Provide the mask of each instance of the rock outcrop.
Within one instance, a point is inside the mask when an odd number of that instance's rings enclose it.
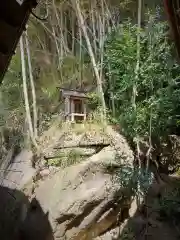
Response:
[[[119,175],[122,169],[128,167],[132,168],[133,160],[133,154],[123,137],[115,133],[114,141],[110,146],[105,148],[85,161],[81,163],[66,168],[58,172],[53,176],[39,183],[39,185],[35,190],[35,196],[45,213],[49,212],[49,218],[54,234],[55,239],[69,239],[86,240],[95,238],[106,232],[128,217],[128,210],[131,200],[131,191],[130,180],[125,183],[118,180],[122,178]]]
[[[32,166],[31,162],[33,157],[32,151],[24,150],[13,159],[10,158],[13,154],[10,154],[9,161],[1,165],[3,171],[1,171],[0,200],[0,239],[5,240],[44,240],[48,240],[53,239],[53,235],[49,221],[47,215],[43,211],[40,205],[36,199],[30,202],[27,196],[22,190],[26,184],[32,185],[33,178],[36,174],[36,170]],[[30,233],[28,230],[30,222],[33,222]],[[41,226],[37,224],[36,219],[40,222]],[[36,202],[36,204],[33,203]],[[48,237],[51,236],[51,238]]]
[[[38,240],[63,240],[67,239],[72,240],[86,240],[95,239],[100,236],[105,234],[110,230],[115,228],[121,222],[128,217],[128,211],[131,200],[131,176],[125,181],[123,177],[123,170],[133,171],[133,154],[127,143],[123,137],[115,132],[111,128],[107,128],[106,137],[106,143],[100,151],[92,152],[91,157],[87,157],[85,160],[63,169],[59,169],[57,172],[48,175],[46,170],[43,171],[43,178],[39,179],[31,197],[23,205],[19,207],[19,218],[20,223],[16,228],[19,232],[21,239]],[[21,177],[17,177],[16,180],[23,190],[26,183],[25,181],[34,176],[35,172],[30,170],[31,174],[26,176],[26,167],[21,168]],[[9,173],[8,182],[10,183],[15,175]],[[96,137],[96,142],[102,142],[102,139],[98,140]],[[93,136],[91,136],[91,144],[93,144]],[[86,140],[86,144],[88,144],[88,137]],[[28,155],[28,159],[32,157]]]
[[[1,186],[7,187],[12,189],[21,190],[24,186],[26,184],[30,181],[31,181],[34,176],[36,175],[36,171],[32,166],[33,153],[31,151],[27,150],[23,150],[13,159],[11,159],[11,160],[7,166],[3,166],[3,172],[2,170],[3,175],[1,176],[2,182],[1,181]]]

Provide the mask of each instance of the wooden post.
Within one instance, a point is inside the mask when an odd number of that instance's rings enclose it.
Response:
[[[75,113],[75,106],[74,101],[75,100],[71,99],[71,113]]]
[[[84,122],[86,119],[87,112],[86,105],[86,101],[84,99],[83,103],[83,107],[84,115]]]
[[[71,113],[71,121],[74,122],[74,113]]]
[[[65,116],[66,120],[69,120],[70,108],[70,99],[67,95],[65,98]]]
[[[70,108],[71,120],[73,123],[74,119],[74,110],[75,112],[74,100],[72,99],[70,99]]]

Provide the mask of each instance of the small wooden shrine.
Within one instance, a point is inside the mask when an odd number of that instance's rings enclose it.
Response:
[[[82,91],[74,90],[61,89],[62,97],[64,102],[64,106],[65,120],[70,121],[82,121],[86,120],[87,113],[87,109],[86,102],[87,98],[86,93]]]

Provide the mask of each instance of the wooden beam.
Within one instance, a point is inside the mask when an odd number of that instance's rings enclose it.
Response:
[[[44,159],[47,160],[60,158],[63,156],[61,155],[55,155],[53,156],[44,156]],[[97,153],[95,152],[96,153],[87,154],[79,153],[80,156],[85,157],[90,157],[95,154]]]
[[[88,145],[84,144],[86,145],[80,144],[82,145],[70,146],[54,148],[55,149],[61,149],[74,148],[72,147],[78,148],[76,147],[81,148],[95,148],[95,152],[91,154],[83,154],[83,153],[79,155],[86,157],[91,157],[91,156],[96,154],[100,152],[101,150],[102,152],[102,149],[109,146],[111,144],[94,144]],[[61,157],[62,156],[58,156],[57,155],[53,156],[44,156],[44,159],[47,160],[53,159]]]
[[[106,143],[100,142],[102,143],[93,144],[95,143],[91,144],[92,143],[88,144],[82,144],[76,145],[78,144],[74,145],[66,146],[58,145],[52,149],[62,149],[66,148],[64,149],[73,148],[93,148],[102,147],[106,147],[110,146],[110,143]]]
[[[171,30],[176,46],[179,58],[180,56],[180,36],[179,29],[180,25],[179,27],[177,19],[177,14],[178,8],[176,4],[176,1],[168,0],[164,0],[164,4],[167,15]]]
[[[71,114],[70,112],[70,115],[79,116],[80,117],[84,117],[85,114],[83,113],[76,113],[72,112]]]

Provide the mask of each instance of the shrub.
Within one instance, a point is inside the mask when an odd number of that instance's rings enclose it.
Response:
[[[113,92],[116,115],[115,117],[120,124],[125,135],[132,139],[136,137],[145,137],[150,136],[155,137],[165,136],[171,133],[177,133],[179,130],[179,125],[180,95],[179,82],[180,66],[176,63],[171,54],[173,46],[169,42],[167,38],[167,27],[165,23],[157,22],[151,17],[145,28],[140,30],[141,41],[140,48],[140,67],[138,73],[136,72],[137,56],[137,26],[129,22],[119,26],[116,30],[111,33],[105,44],[105,59],[104,64],[108,85],[110,85],[106,99],[110,99],[110,91]],[[132,103],[132,99],[134,87],[136,88],[135,107]]]

